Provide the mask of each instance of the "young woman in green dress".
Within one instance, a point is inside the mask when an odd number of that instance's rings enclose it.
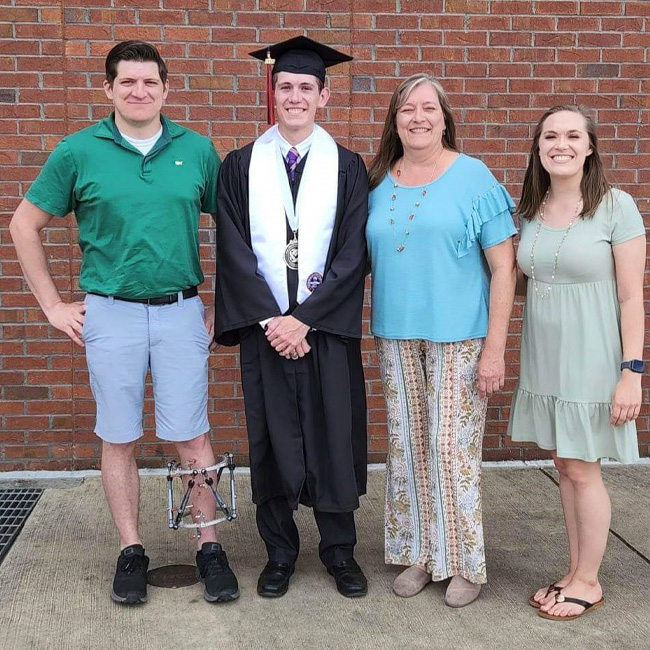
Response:
[[[531,596],[530,603],[545,618],[569,621],[605,603],[598,576],[607,541],[610,519],[610,500],[601,476],[600,458],[606,457],[629,463],[639,459],[635,423],[641,406],[644,332],[643,282],[646,250],[644,223],[631,197],[606,182],[593,120],[577,106],[556,106],[543,115],[536,127],[518,211],[520,223],[520,243],[517,256],[522,290],[526,284],[526,299],[522,334],[520,379],[513,398],[509,428],[513,441],[532,441],[550,451],[559,474],[560,493],[569,544],[569,566],[565,574]]]

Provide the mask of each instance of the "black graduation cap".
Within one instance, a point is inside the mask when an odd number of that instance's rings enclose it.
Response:
[[[280,72],[288,72],[298,74],[308,74],[316,77],[323,83],[325,79],[326,68],[353,60],[352,57],[304,36],[298,36],[279,43],[251,52],[251,56],[267,63],[267,115],[269,124],[274,124],[272,86],[271,82],[273,74]]]

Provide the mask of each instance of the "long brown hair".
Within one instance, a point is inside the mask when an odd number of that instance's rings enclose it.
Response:
[[[449,100],[441,84],[433,77],[426,73],[420,73],[411,76],[401,82],[394,92],[390,102],[378,151],[368,169],[369,183],[369,189],[372,190],[379,185],[386,175],[395,161],[403,155],[403,147],[398,135],[396,125],[396,117],[399,110],[406,102],[414,88],[424,82],[429,83],[436,91],[444,117],[445,129],[442,135],[443,148],[458,151],[456,144],[456,128]]]
[[[606,177],[602,161],[598,149],[598,142],[594,120],[584,108],[576,105],[556,105],[544,113],[535,127],[528,165],[524,178],[521,198],[516,213],[520,218],[531,219],[535,217],[550,186],[550,176],[541,163],[539,151],[539,142],[544,123],[549,116],[562,111],[577,113],[584,118],[592,152],[585,160],[583,168],[583,173],[580,186],[583,202],[582,210],[579,216],[583,218],[588,218],[592,217],[601,201],[611,186]]]

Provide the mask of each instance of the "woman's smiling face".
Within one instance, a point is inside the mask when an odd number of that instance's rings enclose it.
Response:
[[[560,111],[549,116],[544,122],[539,141],[539,154],[541,163],[552,178],[568,178],[582,174],[586,158],[592,153],[590,142],[585,119],[581,114],[571,111]]]
[[[429,149],[434,150],[441,146],[443,133],[445,128],[445,122],[437,91],[430,83],[422,82],[412,90],[404,103],[397,111],[395,123],[398,135],[405,150],[424,150]]]

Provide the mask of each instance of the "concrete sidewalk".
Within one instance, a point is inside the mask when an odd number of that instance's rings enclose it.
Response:
[[[130,609],[110,602],[109,593],[119,544],[97,478],[87,479],[74,487],[47,489],[0,568],[0,650],[171,650],[178,648],[253,650],[344,649],[440,649],[595,650],[614,647],[624,650],[650,649],[650,465],[632,467],[610,466],[603,469],[613,502],[612,529],[601,577],[607,601],[605,607],[574,622],[543,621],[527,603],[530,592],[562,575],[567,555],[557,488],[549,469],[486,469],[484,473],[484,513],[489,582],[477,603],[457,611],[443,606],[444,584],[432,584],[412,600],[393,596],[390,585],[400,569],[383,564],[383,471],[370,472],[369,495],[363,498],[357,519],[359,544],[356,556],[368,575],[370,588],[367,598],[349,600],[340,596],[317,557],[317,531],[309,510],[301,509],[298,515],[303,547],[288,594],[280,599],[261,599],[255,592],[257,577],[265,561],[265,553],[256,531],[247,475],[237,475],[238,521],[220,526],[221,538],[241,585],[241,598],[235,602],[216,606],[203,601],[201,584],[177,589],[150,588],[148,604]],[[167,564],[193,563],[194,549],[186,531],[170,531],[166,524],[166,479],[148,476],[143,478],[142,525],[151,568]]]

